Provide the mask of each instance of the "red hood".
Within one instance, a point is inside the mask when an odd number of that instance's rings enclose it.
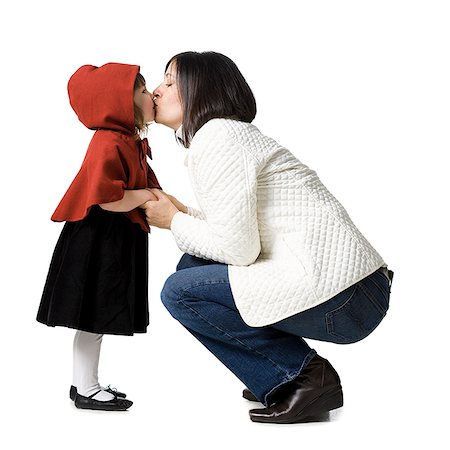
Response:
[[[116,63],[108,63],[99,67],[88,65],[82,66],[73,74],[68,83],[68,92],[71,105],[81,122],[89,129],[108,129],[130,133],[134,133],[135,128],[134,109],[134,84],[140,66]]]

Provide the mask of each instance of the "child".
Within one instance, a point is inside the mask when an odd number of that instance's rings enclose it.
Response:
[[[73,383],[69,394],[77,408],[103,410],[127,410],[132,404],[125,394],[100,386],[97,374],[102,334],[132,335],[145,332],[148,325],[148,225],[140,205],[155,198],[149,188],[161,188],[154,173],[147,163],[146,156],[152,157],[146,139],[140,139],[140,135],[154,119],[154,106],[152,94],[148,92],[138,66],[114,63],[98,67],[87,65],[80,67],[69,80],[68,91],[71,105],[82,124],[95,131],[80,170],[52,216],[53,221],[66,221],[55,248],[37,316],[38,321],[50,326],[64,326],[77,329],[73,346]]]

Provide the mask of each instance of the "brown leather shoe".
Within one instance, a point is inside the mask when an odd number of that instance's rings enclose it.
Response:
[[[248,388],[244,389],[242,393],[242,397],[246,399],[246,400],[258,402],[259,401],[256,397]]]
[[[308,422],[320,420],[331,410],[339,408],[343,405],[343,395],[339,377],[337,373],[328,361],[316,354],[302,372],[292,381],[281,387],[275,394],[276,402],[266,408],[249,410],[251,420],[255,422],[272,423],[291,423]]]

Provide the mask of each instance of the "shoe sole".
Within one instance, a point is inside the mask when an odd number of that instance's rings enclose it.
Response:
[[[119,404],[117,403],[112,403],[97,401],[94,403],[86,401],[79,401],[79,396],[77,396],[74,403],[75,407],[79,409],[91,410],[108,411],[125,411],[129,409],[133,404],[133,402],[128,400],[123,400],[123,402]]]
[[[79,405],[75,403],[76,408],[81,409],[87,410],[106,411],[120,411],[118,412],[126,411],[130,408],[128,407],[129,408],[105,407],[98,406],[100,407],[95,407],[89,406]]]
[[[282,424],[299,423],[319,422],[329,420],[329,411],[337,409],[343,406],[343,392],[341,387],[329,391],[316,398],[295,416],[287,419],[278,419],[272,420],[261,417],[257,417],[249,416],[253,422]]]

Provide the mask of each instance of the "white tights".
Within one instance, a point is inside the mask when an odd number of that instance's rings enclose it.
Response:
[[[98,380],[98,369],[101,346],[103,335],[86,332],[78,330],[75,335],[73,345],[73,384],[77,389],[78,394],[85,396],[89,396],[102,389]],[[103,401],[111,400],[114,396],[108,392],[102,391],[93,398]]]

